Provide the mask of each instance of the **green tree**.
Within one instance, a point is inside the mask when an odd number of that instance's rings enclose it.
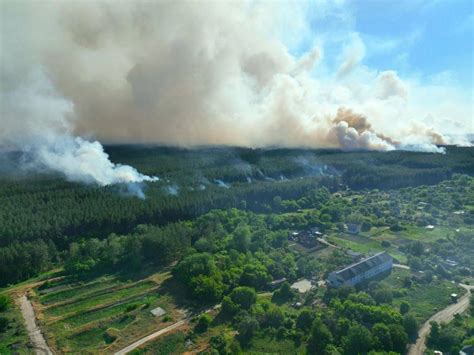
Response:
[[[314,319],[314,315],[313,312],[307,309],[303,309],[298,316],[296,323],[296,328],[306,331],[310,329],[312,325]]]
[[[378,323],[373,326],[372,330],[373,342],[375,348],[379,350],[390,351],[392,348],[392,341],[390,332],[389,328],[386,324],[382,323]]]
[[[373,296],[373,297],[377,304],[378,305],[386,303],[390,304],[393,300],[393,295],[391,290],[389,289],[378,289],[374,291]]]
[[[220,334],[215,336],[211,337],[210,342],[211,347],[215,350],[221,355],[226,355],[232,352],[230,350],[231,338],[226,334]]]
[[[9,305],[10,305],[11,301],[9,297],[5,295],[0,295],[0,312],[2,312],[8,309]]]
[[[371,340],[371,334],[368,329],[361,325],[354,322],[350,327],[347,335],[342,339],[342,343],[346,353],[355,354],[363,354],[367,353],[370,348]]]
[[[221,298],[224,290],[224,286],[220,280],[215,277],[203,275],[198,275],[191,280],[190,288],[193,296],[196,300],[207,303],[219,301]]]
[[[229,296],[233,303],[239,306],[240,309],[249,310],[253,304],[255,304],[257,298],[255,290],[251,287],[241,286],[242,287],[237,287],[233,289]]]
[[[408,343],[408,338],[407,334],[402,326],[398,324],[390,324],[389,327],[393,346],[393,350],[397,352],[402,353],[404,352]]]
[[[212,322],[212,318],[207,314],[202,314],[198,319],[198,321],[195,327],[195,331],[198,333],[202,333],[206,331],[211,323]]]
[[[404,301],[402,301],[399,308],[400,312],[402,315],[406,314],[410,310],[410,306],[408,302]]]
[[[276,301],[282,302],[286,302],[291,300],[295,297],[295,293],[291,288],[290,284],[288,282],[284,282],[281,286],[274,294],[272,298]]]
[[[307,348],[309,353],[319,355],[324,353],[328,345],[329,345],[333,342],[333,338],[332,334],[329,329],[320,319],[316,319],[313,323],[311,330],[311,333]]]
[[[188,285],[192,278],[199,275],[212,276],[217,270],[215,264],[211,255],[207,253],[200,253],[196,254],[193,254],[183,259],[177,266],[174,270],[174,275],[181,281]]]
[[[265,287],[268,281],[270,281],[270,277],[265,266],[257,262],[245,265],[243,271],[241,275],[240,282],[243,285],[252,287],[256,289],[260,289]]]
[[[234,232],[234,245],[237,250],[244,253],[248,251],[251,241],[251,232],[249,226],[245,225],[239,225]]]
[[[416,318],[411,314],[405,314],[403,321],[403,325],[404,329],[407,334],[408,338],[412,343],[416,340],[418,333],[418,324]]]
[[[238,336],[237,337],[240,343],[244,346],[248,345],[251,341],[255,333],[258,329],[258,321],[252,316],[246,313],[239,321],[237,325]]]
[[[265,312],[262,318],[261,323],[263,327],[271,327],[276,329],[283,325],[285,320],[285,317],[283,312],[280,307],[274,306],[276,305],[271,304]]]
[[[9,324],[9,320],[5,317],[0,317],[0,334],[6,330]]]

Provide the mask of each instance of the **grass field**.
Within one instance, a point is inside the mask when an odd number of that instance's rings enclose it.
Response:
[[[448,237],[448,235],[455,233],[455,228],[449,227],[439,226],[435,226],[434,230],[427,230],[426,228],[422,227],[411,226],[407,226],[403,231],[396,233],[403,237],[411,240],[415,240],[423,242],[433,242],[439,239],[444,239]]]

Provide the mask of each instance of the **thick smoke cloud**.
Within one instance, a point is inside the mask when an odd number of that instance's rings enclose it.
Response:
[[[79,137],[74,137],[71,132],[72,126],[73,104],[56,93],[51,83],[41,70],[31,73],[24,84],[10,91],[2,91],[1,111],[2,123],[2,142],[15,149],[19,148],[27,154],[30,162],[26,168],[44,168],[63,173],[68,180],[86,183],[95,183],[102,186],[118,183],[130,184],[157,180],[157,178],[143,175],[130,166],[113,164],[108,158],[101,145],[98,141],[91,142]],[[128,188],[130,193],[139,197],[144,197],[139,185]]]
[[[288,23],[288,9],[268,3],[139,2],[37,2],[7,1],[2,3],[1,41],[2,45],[1,92],[2,97],[0,145],[31,152],[37,163],[63,173],[71,180],[97,183],[103,185],[119,182],[137,182],[155,179],[139,174],[134,168],[112,164],[96,139],[107,142],[154,143],[180,145],[220,144],[249,146],[338,147],[345,149],[374,149],[378,150],[413,149],[440,151],[436,144],[461,143],[444,136],[434,128],[423,123],[424,117],[435,114],[416,102],[429,89],[403,80],[393,71],[377,72],[361,65],[366,49],[360,37],[352,34],[341,50],[341,61],[332,74],[319,77],[314,71],[324,59],[324,48],[320,44],[301,57],[292,56],[278,34],[279,25]],[[452,119],[447,109],[441,108],[442,119]]]

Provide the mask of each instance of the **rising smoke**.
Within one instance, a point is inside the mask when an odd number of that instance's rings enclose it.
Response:
[[[44,168],[64,174],[68,180],[86,183],[93,183],[103,186],[119,183],[128,184],[127,192],[138,197],[145,198],[139,183],[146,181],[157,181],[157,177],[145,176],[130,166],[115,164],[110,161],[101,144],[96,141],[90,141],[72,135],[73,125],[73,104],[56,93],[52,84],[40,69],[39,71],[29,73],[24,84],[9,90],[2,91],[1,109],[2,125],[2,143],[15,149],[21,149],[27,155],[30,162],[26,168]]]
[[[439,151],[438,144],[457,143],[418,119],[437,111],[420,113],[421,109],[409,97],[419,97],[419,88],[403,81],[394,71],[370,72],[361,79],[357,71],[367,51],[359,36],[351,36],[349,45],[342,50],[341,62],[334,74],[320,78],[313,71],[324,58],[323,47],[317,46],[300,58],[291,54],[277,34],[276,28],[289,20],[286,8],[268,3],[236,3],[160,2],[91,2],[32,2],[2,1],[1,120],[0,145],[30,153],[37,164],[62,173],[70,180],[106,185],[116,183],[137,183],[157,179],[140,174],[132,167],[112,164],[97,139],[112,142],[154,143],[180,145],[218,144],[247,146],[330,147],[383,150],[408,149]]]

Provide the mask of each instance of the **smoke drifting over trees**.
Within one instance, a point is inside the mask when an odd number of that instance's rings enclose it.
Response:
[[[444,107],[428,112],[414,100],[428,90],[404,81],[393,71],[374,72],[365,67],[357,73],[365,54],[364,42],[356,36],[349,37],[350,44],[342,51],[339,70],[320,78],[313,71],[324,59],[324,46],[318,45],[301,57],[294,56],[277,34],[280,27],[290,21],[294,25],[301,21],[297,11],[286,14],[288,9],[270,4],[216,3],[92,2],[7,2],[2,4],[1,118],[0,145],[30,153],[35,163],[63,173],[71,180],[96,183],[103,185],[119,182],[137,182],[155,179],[140,174],[134,168],[112,164],[96,139],[108,142],[153,143],[179,145],[219,144],[248,146],[331,147],[384,150],[413,149],[440,151],[436,144],[467,144],[464,140],[454,141],[422,122],[427,115],[443,115],[443,119],[451,119]]]

